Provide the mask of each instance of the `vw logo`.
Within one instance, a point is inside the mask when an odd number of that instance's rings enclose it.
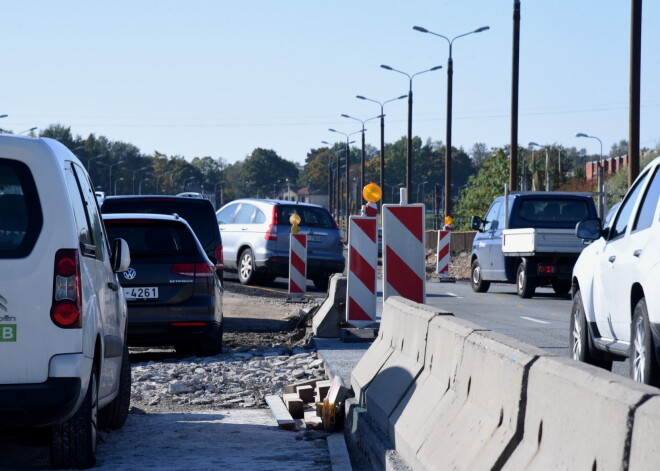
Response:
[[[127,280],[131,280],[135,278],[136,274],[136,270],[135,269],[131,267],[126,270],[123,275]]]

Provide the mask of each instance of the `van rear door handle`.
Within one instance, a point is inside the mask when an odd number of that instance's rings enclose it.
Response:
[[[638,249],[634,251],[633,254],[635,257],[639,257],[641,255],[642,251],[641,249]]]

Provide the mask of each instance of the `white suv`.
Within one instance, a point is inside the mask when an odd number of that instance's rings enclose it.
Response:
[[[127,243],[120,239],[109,245],[90,180],[79,160],[65,147],[55,140],[0,135],[0,426],[52,427],[51,464],[55,468],[90,467],[95,461],[97,427],[120,428],[126,420],[130,399],[130,364],[126,339],[127,312],[125,299],[115,273],[125,271],[131,263]]]
[[[660,387],[660,273],[660,158],[656,158],[642,172],[630,188],[608,226],[602,229],[599,219],[581,221],[576,228],[576,236],[596,241],[583,250],[573,270],[573,303],[571,315],[571,342],[573,358],[610,369],[613,360],[622,360],[629,356],[631,379]]]

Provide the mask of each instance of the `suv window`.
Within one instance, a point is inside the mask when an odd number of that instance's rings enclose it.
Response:
[[[255,207],[249,204],[243,203],[240,208],[235,218],[234,223],[237,224],[250,224],[252,221],[252,217],[254,213]]]
[[[223,209],[217,213],[216,219],[218,224],[227,224],[231,223],[235,212],[239,204],[232,204]]]
[[[24,163],[12,160],[0,158],[0,259],[24,258],[30,254],[37,240],[43,225],[43,217],[36,185],[29,169]]]
[[[122,220],[105,220],[108,236],[112,240],[119,238],[124,238],[130,247],[132,258],[150,257],[167,255],[172,256],[190,256],[199,255],[196,243],[190,230],[183,224],[166,221]]]
[[[639,179],[638,179],[633,189],[628,192],[627,196],[618,213],[616,219],[609,235],[609,240],[611,240],[622,235],[626,232],[633,208],[639,196],[642,187],[648,176],[649,172],[648,171]]]
[[[658,177],[658,168],[657,166],[651,181],[648,186],[639,210],[636,221],[633,227],[633,231],[638,231],[648,228],[652,225],[655,212],[660,196],[660,177]]]
[[[335,225],[329,213],[325,209],[318,207],[294,205],[277,205],[278,217],[278,224],[281,225],[290,226],[289,218],[293,213],[297,213],[301,219],[300,226],[306,226],[336,229]]]

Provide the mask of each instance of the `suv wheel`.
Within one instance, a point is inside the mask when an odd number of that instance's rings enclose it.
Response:
[[[471,269],[471,284],[473,291],[481,293],[487,292],[490,286],[490,282],[482,279],[480,266],[478,261],[479,260],[475,259],[472,264]]]
[[[249,284],[253,282],[255,277],[254,270],[254,260],[253,255],[251,249],[245,249],[241,254],[239,265],[239,280],[241,284]]]
[[[98,407],[98,386],[96,366],[93,366],[87,393],[79,409],[68,421],[54,426],[52,430],[51,447],[51,464],[53,468],[61,469],[66,468],[77,468],[82,469],[94,466],[96,458]]]
[[[609,370],[612,368],[612,361],[597,359],[592,355],[589,344],[589,335],[586,318],[583,305],[581,298],[581,293],[579,290],[574,294],[571,312],[571,341],[572,357],[574,360],[583,362]]]
[[[125,340],[122,356],[118,393],[116,397],[109,404],[99,411],[99,427],[102,429],[110,429],[115,430],[120,428],[125,424],[128,414],[130,406],[131,386],[131,371],[129,351],[128,346]]]
[[[518,267],[516,280],[517,292],[520,298],[530,298],[534,295],[536,287],[536,281],[533,276],[531,276],[527,273],[526,266],[526,262],[521,262]]]
[[[658,364],[655,358],[655,351],[648,316],[648,309],[644,298],[642,298],[635,307],[633,315],[630,350],[630,377],[634,380],[638,382],[656,386],[660,385],[660,373],[658,370]]]

